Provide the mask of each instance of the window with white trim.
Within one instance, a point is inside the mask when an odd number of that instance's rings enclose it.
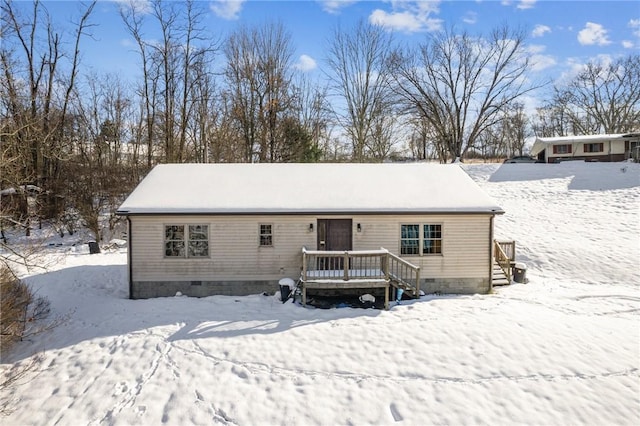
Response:
[[[420,235],[420,226],[417,224],[408,224],[406,225],[401,225],[401,231],[400,248],[401,255],[419,255]]]
[[[209,257],[209,232],[208,225],[200,224],[192,225],[165,225],[165,236],[164,240],[165,250],[165,257],[198,258]]]
[[[273,246],[273,229],[271,224],[259,224],[259,245],[262,247]]]
[[[400,254],[410,256],[442,254],[442,224],[401,224],[400,247]]]
[[[439,224],[423,224],[422,254],[442,254],[442,226]]]

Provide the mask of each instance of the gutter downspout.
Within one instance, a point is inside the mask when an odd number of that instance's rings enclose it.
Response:
[[[128,231],[128,246],[127,253],[128,271],[129,293],[129,299],[132,299],[133,291],[132,268],[132,225],[131,221],[130,216],[127,216]]]
[[[493,289],[493,270],[494,248],[494,221],[495,215],[491,215],[490,218],[489,241],[489,289],[488,293],[491,293]]]

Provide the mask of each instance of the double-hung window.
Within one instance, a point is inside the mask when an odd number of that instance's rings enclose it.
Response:
[[[401,224],[400,247],[400,251],[401,255],[414,256],[440,254],[442,253],[442,224]]]
[[[266,247],[273,246],[273,230],[271,224],[259,224],[259,245],[262,247]]]
[[[201,258],[209,256],[209,232],[208,225],[198,224],[193,225],[165,225],[165,236],[164,240],[165,252],[165,257],[194,258]]]
[[[401,249],[401,254],[406,255],[419,255],[420,237],[420,226],[417,224],[409,224],[407,225],[401,225],[401,237],[400,241]]]
[[[422,254],[442,254],[442,225],[438,224],[423,224]]]

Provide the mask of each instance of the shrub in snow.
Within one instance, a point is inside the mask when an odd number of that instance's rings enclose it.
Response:
[[[50,312],[50,302],[46,298],[34,296],[29,287],[15,276],[11,270],[5,265],[0,265],[0,345],[2,358],[6,357],[14,345],[25,338],[50,328],[41,325],[39,320],[46,318]],[[11,392],[31,371],[36,370],[41,360],[41,356],[34,356],[28,362],[11,365],[3,366],[0,382],[0,415],[10,414],[12,405]]]
[[[50,303],[46,298],[34,296],[29,287],[16,277],[9,268],[3,265],[0,270],[0,290],[2,297],[0,303],[0,344],[3,349],[3,353],[9,350],[17,342],[42,330],[38,321],[46,318],[50,312]]]

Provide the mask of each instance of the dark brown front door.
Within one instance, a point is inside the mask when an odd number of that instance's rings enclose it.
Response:
[[[341,251],[352,250],[352,219],[317,219],[317,244],[318,250],[329,251]],[[342,270],[344,267],[343,256],[338,257],[330,256],[328,257],[322,257],[318,258],[318,269],[327,270]]]
[[[352,250],[352,219],[317,219],[317,225],[318,229],[317,236],[317,244],[318,250],[335,251],[339,251]]]

